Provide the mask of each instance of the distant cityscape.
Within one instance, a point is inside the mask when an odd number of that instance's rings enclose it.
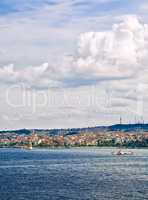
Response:
[[[90,146],[107,147],[124,147],[129,148],[144,147],[148,147],[148,124],[119,124],[111,126],[105,127],[99,126],[99,127],[71,129],[60,129],[44,130],[40,130],[36,129],[32,130],[24,129],[20,130],[0,131],[0,147],[13,147],[17,148],[36,147],[45,147],[50,148],[59,147],[63,147],[67,148],[72,147]]]

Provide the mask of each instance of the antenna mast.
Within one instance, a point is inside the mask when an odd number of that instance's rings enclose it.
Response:
[[[120,126],[122,123],[122,117],[120,115]]]

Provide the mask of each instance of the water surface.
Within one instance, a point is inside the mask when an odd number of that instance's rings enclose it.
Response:
[[[141,200],[148,199],[148,150],[134,150],[134,156],[113,156],[111,153],[113,149],[85,148],[78,148],[76,149],[55,149],[51,150],[35,149],[31,151],[19,149],[0,149],[0,200],[112,200],[116,199],[125,200]]]

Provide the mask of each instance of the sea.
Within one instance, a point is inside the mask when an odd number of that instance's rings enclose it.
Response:
[[[34,150],[18,149],[2,148],[0,151],[0,200],[144,200],[148,199],[148,149],[133,149],[134,155],[118,156],[111,154],[116,149],[108,148],[82,148],[60,149],[32,149]]]

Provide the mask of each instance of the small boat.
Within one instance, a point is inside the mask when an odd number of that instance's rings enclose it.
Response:
[[[32,147],[25,146],[24,149],[28,150],[32,150]]]
[[[116,152],[112,152],[113,155],[119,155],[117,156],[128,155],[133,155],[133,152],[131,151],[125,151],[119,150]]]
[[[29,144],[25,145],[23,148],[28,150],[32,150],[33,149],[32,144],[30,141]]]

